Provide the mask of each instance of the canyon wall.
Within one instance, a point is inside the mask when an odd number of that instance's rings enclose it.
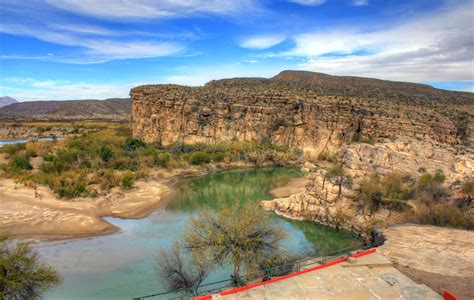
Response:
[[[462,144],[468,140],[469,130],[461,131],[457,119],[443,112],[436,105],[426,106],[426,100],[414,92],[411,99],[405,91],[395,93],[391,85],[381,89],[373,90],[373,86],[379,87],[386,81],[361,81],[359,90],[353,87],[348,89],[348,84],[335,77],[335,83],[307,81],[297,72],[284,72],[273,79],[251,78],[242,78],[212,81],[201,87],[187,87],[175,85],[149,85],[137,87],[131,90],[132,105],[131,120],[133,136],[148,142],[160,142],[165,145],[178,141],[190,143],[195,142],[214,143],[222,141],[241,140],[271,141],[273,143],[299,149],[310,155],[335,152],[344,144],[365,139],[404,136],[450,144]],[[453,96],[449,92],[436,96],[440,105],[465,103],[474,104],[474,97],[465,93]],[[314,80],[323,75],[315,73],[309,73]],[[408,84],[412,90],[419,85]],[[419,88],[426,89],[426,85]]]

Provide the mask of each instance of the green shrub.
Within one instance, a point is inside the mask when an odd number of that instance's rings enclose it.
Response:
[[[132,188],[135,180],[135,177],[133,173],[131,172],[127,172],[122,176],[121,181],[121,186],[124,188],[128,189]]]
[[[22,155],[22,156],[14,156],[10,163],[10,167],[14,170],[33,170],[32,165],[31,165],[27,156]]]
[[[123,147],[124,149],[129,151],[133,151],[146,148],[146,144],[142,141],[138,139],[128,138],[127,138],[124,143]]]
[[[415,212],[411,212],[407,218],[410,222],[422,224],[426,224],[438,226],[458,228],[469,230],[474,229],[474,215],[468,211],[463,211],[455,206],[447,204],[436,202],[432,200],[426,200],[423,202],[419,202],[417,210]]]
[[[204,152],[194,152],[196,153],[192,153],[190,157],[190,163],[195,165],[199,165],[203,164],[208,163],[211,161],[211,158],[209,154]]]
[[[20,151],[26,149],[26,143],[17,143],[15,144],[9,144],[5,145],[1,148],[2,152],[7,154],[9,157],[17,155]]]
[[[112,158],[113,154],[113,152],[109,146],[104,145],[99,148],[98,153],[99,157],[105,162],[107,162]]]
[[[154,162],[154,164],[158,166],[167,166],[170,160],[170,155],[167,153],[155,153],[152,155]]]
[[[383,193],[380,185],[378,181],[374,179],[366,180],[362,181],[360,185],[361,191],[359,195],[359,200],[362,201],[363,205],[368,208],[371,212],[375,212],[381,207],[383,198]]]
[[[371,137],[363,137],[365,138],[361,138],[359,142],[362,143],[373,145],[375,144],[375,140]]]
[[[465,181],[462,185],[462,192],[467,195],[470,195],[474,194],[474,180],[472,179]]]

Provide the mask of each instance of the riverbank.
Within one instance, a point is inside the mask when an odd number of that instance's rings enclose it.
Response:
[[[209,171],[204,168],[193,167],[188,169],[180,169],[169,171],[165,169],[156,170],[147,181],[137,181],[131,190],[124,191],[119,188],[113,188],[109,194],[93,198],[78,198],[67,200],[60,200],[48,187],[38,186],[35,190],[9,179],[1,179],[0,184],[0,232],[13,236],[46,240],[64,239],[102,235],[117,232],[119,229],[102,218],[108,216],[127,219],[143,218],[158,209],[164,208],[168,202],[172,200],[175,191],[174,186],[182,177],[205,175]]]
[[[170,170],[161,168],[152,171],[146,181],[142,180],[136,182],[131,190],[123,190],[118,187],[112,189],[109,193],[93,198],[77,198],[65,200],[59,198],[48,188],[44,186],[38,186],[34,189],[10,179],[0,179],[0,233],[5,233],[11,236],[44,240],[56,240],[86,237],[111,234],[121,229],[107,222],[103,217],[113,217],[125,219],[136,219],[143,218],[157,210],[164,209],[176,196],[176,184],[183,178],[205,175],[213,171],[256,167],[251,163],[240,162],[236,163],[202,166],[191,166],[187,168]]]

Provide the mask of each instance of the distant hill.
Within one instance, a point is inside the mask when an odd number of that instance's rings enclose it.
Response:
[[[0,97],[0,108],[14,103],[17,103],[17,100],[13,98],[8,96],[3,96],[5,97]]]
[[[43,101],[21,102],[14,103],[0,108],[0,113],[4,118],[19,117],[37,119],[88,119],[86,120],[102,119],[119,121],[128,119],[130,115],[130,99],[126,98],[110,98],[112,99],[100,100],[91,99],[85,100]]]

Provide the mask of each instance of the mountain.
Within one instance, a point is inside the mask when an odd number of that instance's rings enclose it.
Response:
[[[0,108],[5,106],[8,105],[15,103],[17,103],[17,100],[8,96],[3,96],[5,97],[0,97]]]
[[[104,100],[74,100],[52,101],[43,101],[21,102],[8,105],[0,108],[0,113],[4,118],[19,117],[37,119],[85,119],[92,120],[97,119],[115,120],[117,121],[128,120],[130,113],[130,99],[122,98],[113,98]]]
[[[407,137],[453,145],[474,144],[474,94],[441,90],[426,85],[347,76],[334,76],[319,73],[296,71],[284,71],[272,78],[236,78],[210,81],[202,87],[191,87],[175,85],[146,85],[131,89],[132,104],[131,123],[134,136],[149,142],[158,141],[165,145],[177,141],[215,143],[224,140],[260,140],[299,149],[312,154],[332,153],[346,143],[385,138]]]

